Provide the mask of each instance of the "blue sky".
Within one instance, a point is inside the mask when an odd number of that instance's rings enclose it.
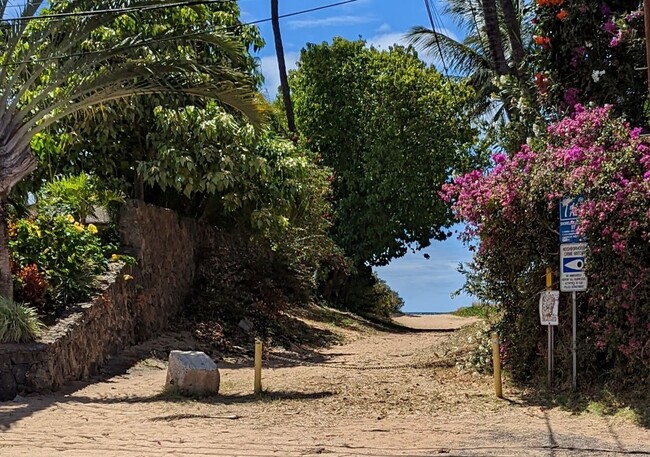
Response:
[[[376,47],[384,49],[395,43],[404,43],[404,34],[414,25],[429,25],[424,0],[359,0],[352,3],[314,12],[281,19],[281,26],[286,62],[289,69],[294,68],[301,49],[309,42],[316,43],[331,41],[333,37],[338,36],[353,40],[360,37]],[[463,276],[457,272],[458,263],[470,261],[471,255],[455,236],[444,242],[435,242],[424,250],[393,261],[390,265],[376,269],[379,276],[401,295],[405,302],[404,310],[410,312],[436,312],[449,311],[471,304],[473,298],[463,295],[452,300],[449,295],[463,285]],[[271,24],[267,22],[259,25],[262,34],[268,45],[259,53],[260,66],[265,78],[265,91],[268,98],[275,98],[279,81]],[[243,22],[258,20],[270,17],[270,0],[239,0]],[[279,0],[280,15],[287,14],[336,2],[338,0]],[[443,16],[443,27],[445,32],[456,38],[460,33]],[[433,62],[426,56],[421,56],[428,64]],[[442,11],[441,5],[436,3],[438,13]],[[424,253],[431,255],[429,261],[424,257]]]

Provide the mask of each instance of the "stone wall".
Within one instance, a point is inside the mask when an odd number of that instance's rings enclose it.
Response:
[[[194,220],[179,217],[175,212],[136,201],[130,201],[123,208],[120,219],[120,233],[125,253],[135,257],[138,263],[133,267],[114,263],[108,273],[100,279],[100,290],[90,302],[72,306],[56,325],[48,329],[38,342],[29,344],[0,344],[0,401],[12,399],[19,393],[41,392],[58,389],[67,381],[85,379],[94,374],[108,357],[129,346],[150,338],[166,328],[171,318],[179,313],[193,283],[201,240],[205,240],[206,234]]]

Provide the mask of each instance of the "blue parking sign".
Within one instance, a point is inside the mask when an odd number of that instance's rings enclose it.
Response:
[[[565,197],[560,200],[560,243],[579,243],[585,241],[577,233],[578,218],[576,214],[576,207],[584,202],[584,196],[579,196],[577,197]]]

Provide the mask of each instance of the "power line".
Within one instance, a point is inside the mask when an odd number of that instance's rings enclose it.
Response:
[[[71,17],[79,17],[115,13],[141,12],[175,7],[179,7],[236,2],[236,0],[190,0],[182,2],[164,4],[107,9],[85,11],[66,13],[59,13],[34,16],[30,16],[1,19],[5,22],[18,22],[35,20],[60,19]],[[279,18],[284,18],[309,13],[356,2],[360,0],[346,0],[335,3],[328,4],[317,7],[280,15]],[[271,21],[271,17],[246,23],[240,25],[252,25]]]
[[[347,0],[320,6],[291,13],[280,15],[277,17],[280,19],[294,16],[308,13],[322,10],[334,7],[352,3],[359,1],[360,0]],[[245,25],[252,25],[265,22],[268,22],[272,20],[270,17],[265,19],[259,20],[246,23]]]
[[[484,56],[488,55],[485,44],[484,44],[482,32],[479,26],[477,19],[477,15],[474,9],[473,0],[469,0],[469,5],[473,20],[475,32],[477,35],[482,52]]]
[[[6,22],[23,22],[35,20],[58,19],[73,17],[80,17],[107,14],[150,11],[154,10],[178,7],[192,6],[223,3],[231,3],[236,0],[191,0],[182,2],[163,4],[139,6],[119,8],[94,10],[66,13],[47,14],[36,16],[25,16],[3,19]]]
[[[434,36],[436,44],[440,57],[443,68],[444,74],[447,79],[450,79],[448,68],[446,64],[445,59],[438,35],[439,31],[436,31],[436,26],[434,18],[434,11],[437,15],[437,13],[433,4],[432,0],[424,0],[427,12]],[[457,105],[461,106],[461,104],[456,94],[456,91],[452,89],[451,92],[453,98]],[[442,20],[443,19],[439,18],[439,29],[442,29]]]
[[[123,50],[132,49],[153,44],[190,38],[197,36],[204,35],[205,31],[185,34],[169,37],[155,38],[131,45],[127,45],[117,48],[112,48],[74,53],[58,56],[54,56],[36,59],[31,59],[4,64],[0,64],[0,67],[5,67],[23,64],[34,63],[39,63],[75,57],[81,57],[89,55],[99,54],[117,49]]]
[[[427,12],[432,29],[436,43],[443,67],[446,76],[448,76],[448,70],[445,61],[441,45],[439,40],[438,33],[440,33],[436,31],[436,27],[434,19],[432,12],[433,7],[429,0],[424,0]]]
[[[41,63],[50,61],[101,53],[111,49],[103,49],[105,50],[88,51],[57,56],[46,57],[38,59],[32,59],[0,64],[0,67],[5,67],[22,64],[35,63]],[[280,15],[279,18],[290,17],[356,2],[360,0],[346,0],[317,7]],[[131,49],[135,48],[172,40],[188,38],[206,33],[204,32],[196,32],[196,33],[150,40],[129,46],[126,46],[122,49]],[[151,5],[161,8],[161,7],[184,6],[191,4],[195,5],[213,3],[223,3],[235,0],[193,0],[193,1],[174,3],[176,4],[158,5]],[[223,26],[217,30],[224,31],[234,30],[243,26],[253,25],[271,21],[273,18],[265,18],[231,26]],[[34,17],[25,18],[30,20],[43,18],[43,16],[34,16]],[[108,10],[98,10],[91,13],[98,13],[101,11],[110,11]],[[80,12],[84,14],[90,12]]]

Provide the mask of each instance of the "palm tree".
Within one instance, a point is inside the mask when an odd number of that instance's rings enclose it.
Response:
[[[287,118],[288,128],[295,140],[296,130],[295,120],[289,85],[288,83],[286,66],[282,40],[279,21],[278,0],[271,0],[271,12],[275,46],[278,63],[280,82],[284,105]]]
[[[245,54],[242,44],[223,29],[211,26],[200,30],[167,29],[154,36],[137,33],[116,43],[108,44],[97,39],[99,35],[105,34],[115,20],[142,21],[143,12],[163,7],[159,0],[98,0],[91,2],[86,0],[50,1],[51,15],[39,10],[46,0],[28,0],[14,19],[5,18],[5,10],[16,6],[8,0],[0,0],[0,59],[0,296],[11,298],[13,293],[7,230],[7,199],[13,187],[32,172],[37,164],[29,146],[34,135],[69,115],[81,115],[92,106],[137,95],[161,93],[170,93],[188,96],[214,98],[240,112],[255,123],[260,120],[263,104],[255,93],[249,76],[237,70]],[[180,44],[201,49],[219,49],[219,58],[192,59],[179,50]]]
[[[477,92],[477,113],[482,114],[491,113],[494,119],[506,119],[513,115],[509,111],[510,100],[503,100],[495,106],[492,95],[500,92],[494,84],[495,77],[510,75],[520,78],[525,78],[522,67],[525,57],[525,50],[523,43],[527,41],[530,33],[523,16],[523,3],[513,0],[500,0],[498,5],[494,0],[447,0],[443,13],[452,17],[460,29],[468,31],[464,41],[459,41],[431,28],[420,26],[413,27],[406,36],[410,43],[444,61],[452,72],[458,75],[467,77],[470,84]]]

